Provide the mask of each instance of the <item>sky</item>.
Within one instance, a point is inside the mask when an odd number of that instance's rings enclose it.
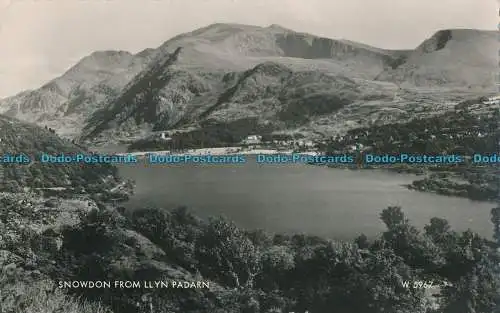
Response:
[[[137,52],[149,47],[154,48],[175,35],[218,22],[238,23],[265,26],[276,24],[295,30],[332,38],[353,40],[382,48],[413,48],[440,29],[457,28],[496,29],[498,22],[498,2],[494,0],[0,0],[0,98],[16,94],[22,90],[36,88],[61,74],[83,57],[97,50],[122,50]]]

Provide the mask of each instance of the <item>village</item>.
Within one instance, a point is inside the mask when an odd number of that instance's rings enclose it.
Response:
[[[264,136],[256,134],[252,134],[247,136],[234,147],[227,147],[234,153],[235,149],[239,152],[258,150],[287,151],[310,152],[318,152],[318,147],[322,144],[326,144],[326,141],[317,141],[302,139],[294,139],[293,136],[280,136],[283,137],[293,137],[291,138],[282,138],[278,139],[274,138],[264,138]],[[173,140],[171,131],[163,131],[155,133],[154,137],[158,140],[169,142]],[[185,149],[174,149],[171,151],[181,152],[185,152]],[[208,149],[201,148],[195,150],[206,150]],[[212,150],[216,151],[221,149],[214,148]]]

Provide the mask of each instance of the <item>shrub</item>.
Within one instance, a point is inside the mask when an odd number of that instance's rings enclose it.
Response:
[[[12,263],[3,267],[2,275],[0,278],[0,311],[3,313],[15,313],[19,312],[28,313],[55,313],[59,312],[72,313],[112,313],[111,311],[98,304],[78,300],[65,294],[61,289],[56,289],[55,285],[52,281],[43,279],[35,280],[28,275],[30,274]]]

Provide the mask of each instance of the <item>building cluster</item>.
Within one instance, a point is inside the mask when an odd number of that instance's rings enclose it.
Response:
[[[260,135],[250,135],[243,139],[240,144],[253,147],[270,146],[276,148],[296,149],[299,148],[310,150],[314,149],[317,145],[317,143],[311,140],[299,139],[277,140],[276,139],[272,140],[263,140],[263,137]]]
[[[465,112],[475,114],[485,114],[491,117],[494,112],[500,110],[500,96],[493,96],[495,97],[482,98],[478,101],[469,100],[457,105],[454,110],[461,112]]]
[[[500,96],[493,96],[495,97],[490,97],[486,100],[482,102],[483,104],[488,105],[499,105],[500,103]]]

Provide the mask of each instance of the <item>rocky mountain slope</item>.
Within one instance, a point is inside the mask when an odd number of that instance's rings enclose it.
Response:
[[[99,104],[103,103],[114,96],[131,79],[141,70],[150,58],[151,50],[146,50],[136,55],[123,51],[98,51],[84,58],[62,75],[35,90],[24,91],[14,96],[0,100],[0,110],[3,114],[41,125],[45,125],[58,130],[61,135],[72,137],[79,132],[86,118],[99,107]]]
[[[308,120],[310,116],[329,114],[356,100],[371,97],[390,97],[392,93],[382,90],[383,84],[370,84],[377,74],[394,64],[404,51],[387,51],[344,41],[339,41],[296,32],[274,25],[266,28],[233,24],[215,24],[198,30],[172,38],[157,49],[157,58],[144,72],[140,74],[114,99],[101,111],[96,112],[84,129],[82,138],[94,138],[104,131],[110,131],[101,136],[107,140],[111,137],[130,137],[138,133],[173,128],[197,128],[206,124],[222,124],[242,119],[258,119],[258,125],[268,125],[270,130],[285,129]],[[363,81],[371,87],[358,90],[358,83],[352,79]],[[304,107],[310,101],[311,107]]]
[[[469,29],[441,30],[426,40],[408,55],[407,61],[396,68],[385,71],[378,76],[378,80],[394,81],[402,84],[429,87],[454,86],[481,89],[492,89],[495,85],[495,74],[492,68],[497,67],[498,57],[496,53],[499,47],[496,31],[483,31]]]
[[[216,125],[223,128],[234,123],[246,125],[247,132],[262,131],[299,131],[306,134],[329,134],[376,121],[384,121],[387,117],[400,118],[413,115],[418,104],[432,98],[431,106],[461,100],[469,96],[493,92],[498,42],[494,32],[471,30],[447,30],[438,32],[412,51],[394,51],[381,49],[345,40],[335,40],[297,32],[275,25],[264,27],[234,24],[215,24],[172,38],[156,49],[148,49],[136,55],[120,52],[99,52],[85,59],[62,76],[38,90],[23,93],[0,102],[0,108],[10,115],[42,123],[51,120],[59,133],[67,133],[69,127],[73,128],[71,136],[81,135],[82,139],[102,142],[122,138],[141,138],[155,130],[178,129],[185,131]]]

